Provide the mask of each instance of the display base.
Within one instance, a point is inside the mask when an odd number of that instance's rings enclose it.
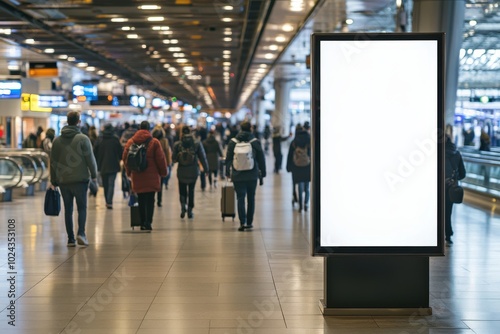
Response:
[[[319,300],[319,306],[321,311],[324,316],[412,316],[410,315],[419,316],[427,316],[432,315],[432,307],[424,308],[328,308],[326,307],[324,299]]]

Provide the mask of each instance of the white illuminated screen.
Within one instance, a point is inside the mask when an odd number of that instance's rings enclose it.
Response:
[[[438,169],[437,135],[438,103],[438,41],[320,41],[320,155],[321,247],[428,247],[437,246],[438,214],[437,175]]]

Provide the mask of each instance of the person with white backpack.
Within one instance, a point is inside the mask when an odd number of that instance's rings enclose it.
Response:
[[[257,140],[251,131],[252,125],[247,121],[243,121],[240,125],[240,132],[228,142],[226,157],[226,173],[234,183],[234,187],[237,197],[237,206],[240,223],[239,231],[245,231],[253,228],[253,220],[255,209],[255,197],[257,185],[257,181],[260,180],[260,185],[263,185],[263,179],[266,175],[265,156],[260,141]],[[247,197],[247,208],[245,201]]]

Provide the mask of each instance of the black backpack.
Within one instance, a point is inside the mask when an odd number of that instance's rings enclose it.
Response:
[[[134,143],[130,146],[128,150],[127,161],[127,168],[132,171],[143,172],[147,167],[147,161],[146,157],[147,147],[152,138],[148,138],[143,144],[138,144]]]
[[[179,152],[177,156],[177,160],[181,166],[187,166],[194,165],[195,161],[196,151],[195,153],[195,148],[192,144],[186,147],[181,143],[179,146]]]

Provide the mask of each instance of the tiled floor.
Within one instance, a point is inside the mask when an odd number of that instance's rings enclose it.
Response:
[[[498,216],[465,204],[456,206],[454,218],[455,244],[447,250],[447,257],[431,258],[431,306],[435,314],[425,317],[322,317],[317,303],[323,296],[323,258],[311,258],[309,247],[310,220],[307,214],[293,211],[291,205],[291,178],[288,173],[267,176],[263,187],[259,187],[255,229],[250,232],[237,232],[238,223],[227,219],[222,223],[219,212],[220,190],[202,192],[197,185],[195,216],[192,220],[179,218],[178,197],[175,174],[168,191],[164,191],[163,207],[155,209],[154,230],[151,234],[132,232],[129,226],[129,209],[120,192],[116,192],[114,210],[106,210],[101,193],[90,199],[87,231],[90,244],[88,248],[67,248],[63,217],[50,218],[43,215],[43,192],[37,192],[36,197],[27,197],[16,191],[13,203],[0,203],[0,333],[79,333],[83,334],[122,333],[152,334],[157,333],[218,334],[247,333],[264,334],[369,333],[500,334],[500,220]],[[8,325],[9,281],[7,233],[8,219],[16,219],[16,242],[15,327]]]

